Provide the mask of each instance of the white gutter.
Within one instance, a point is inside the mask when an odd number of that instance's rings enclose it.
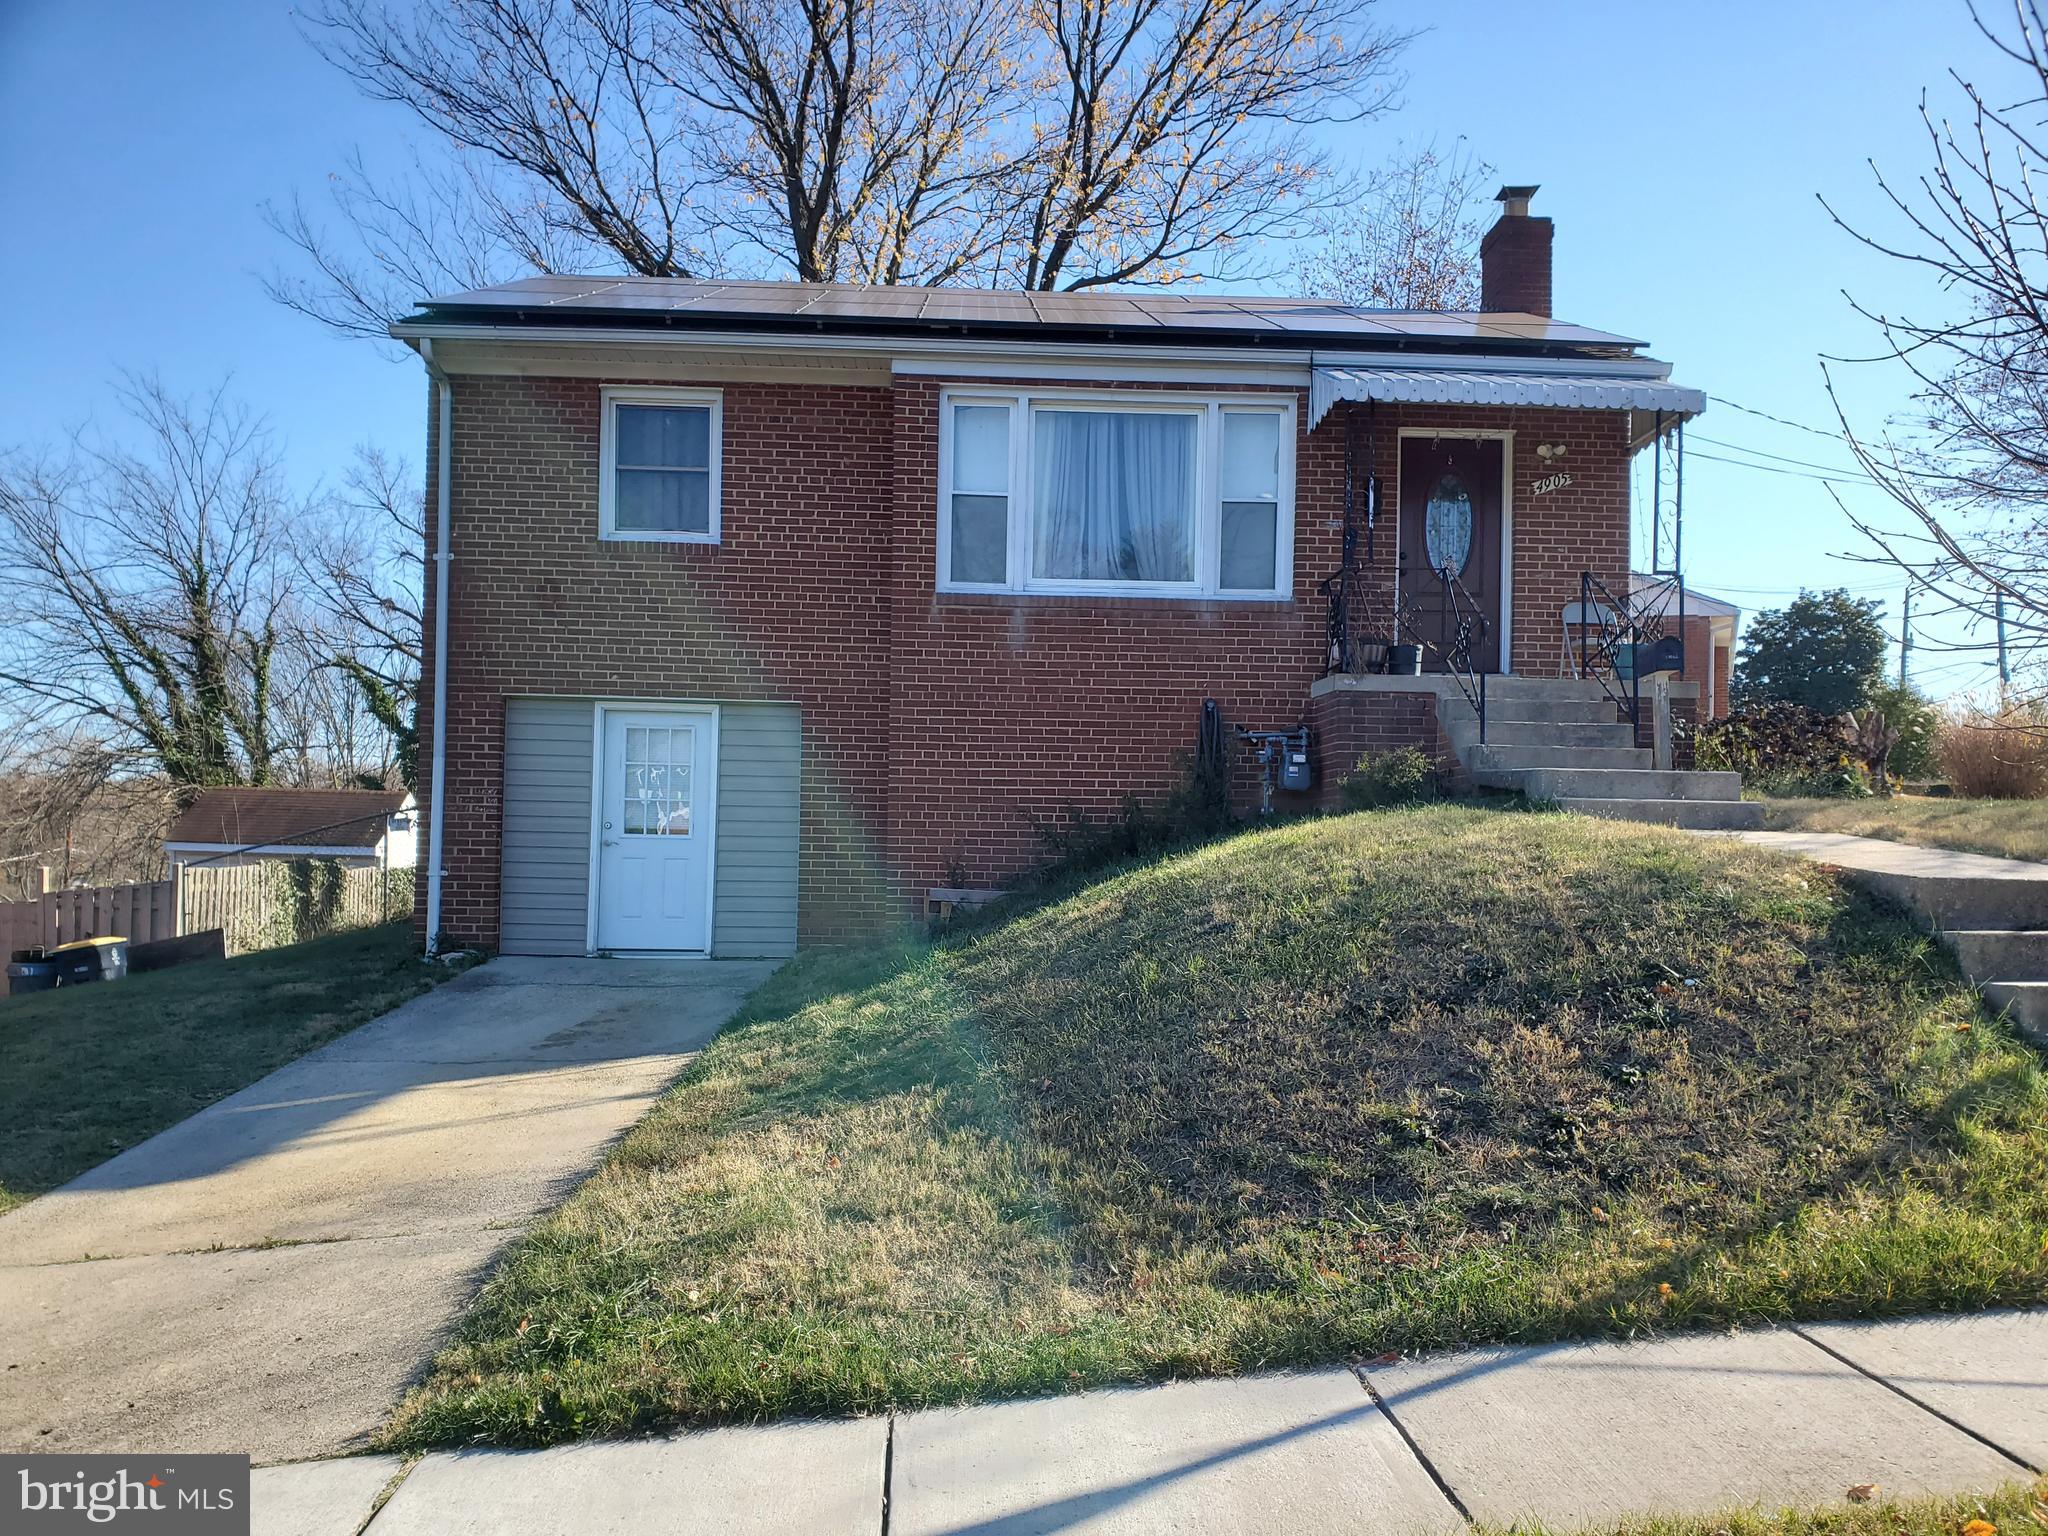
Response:
[[[430,786],[426,919],[426,955],[431,958],[438,956],[440,943],[445,810],[448,608],[450,549],[450,505],[452,474],[452,382],[434,360],[432,338],[421,337],[419,351],[438,390],[435,550],[431,558],[434,564],[433,725]]]

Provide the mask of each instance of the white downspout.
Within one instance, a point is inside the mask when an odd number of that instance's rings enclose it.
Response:
[[[431,959],[438,955],[441,932],[447,684],[449,563],[450,559],[450,507],[452,472],[452,382],[433,360],[432,339],[422,337],[419,350],[438,389],[435,549],[434,553],[433,722],[431,756],[426,918],[426,955]]]

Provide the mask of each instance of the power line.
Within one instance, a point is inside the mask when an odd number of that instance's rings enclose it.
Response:
[[[1838,442],[1846,441],[1846,434],[1839,431],[1830,431],[1814,428],[1809,425],[1743,405],[1723,397],[1709,395],[1708,399],[1714,403],[1781,425]]]
[[[1762,458],[1774,460],[1778,462],[1876,482],[1867,472],[1765,452],[1740,444],[1717,439],[1696,433],[1688,433],[1688,440],[1706,443]]]
[[[1696,584],[1701,592],[1710,595],[1729,593],[1740,596],[1763,597],[1795,597],[1803,593],[1818,593],[1838,591],[1858,597],[1888,593],[1895,589],[1896,582],[1867,586],[1844,586],[1827,583],[1810,583],[1794,588],[1762,588],[1731,586],[1705,579]],[[1689,580],[1689,587],[1696,585]]]
[[[1847,474],[1817,473],[1804,470],[1784,468],[1737,459],[1697,450],[1689,456],[1759,472],[1836,484],[1865,485],[1873,483],[1868,476],[1852,476]]]

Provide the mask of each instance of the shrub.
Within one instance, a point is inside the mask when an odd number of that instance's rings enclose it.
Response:
[[[1116,814],[1097,818],[1080,806],[1069,806],[1061,816],[1051,818],[1025,813],[1047,856],[1031,878],[1033,883],[1051,884],[1237,831],[1242,823],[1230,804],[1226,774],[1195,761],[1184,766],[1179,783],[1161,800],[1150,804],[1134,794],[1126,796]]]
[[[1437,799],[1439,787],[1435,762],[1418,747],[1409,746],[1382,753],[1366,752],[1351,772],[1340,779],[1339,789],[1347,810],[1373,809]]]
[[[1792,702],[1774,701],[1748,706],[1699,728],[1694,749],[1697,768],[1739,772],[1746,786],[1766,793],[1835,796],[1869,794],[1868,778],[1853,756],[1837,719]]]
[[[1977,798],[2030,799],[2048,796],[2048,713],[2038,706],[2017,706],[1996,713],[1971,709],[1952,716],[1943,724],[1940,737],[1940,762],[1955,794]]]
[[[1768,796],[1813,798],[1856,799],[1871,797],[1874,792],[1869,772],[1862,763],[1850,761],[1836,768],[1814,771],[1791,770],[1760,775],[1753,781],[1746,781],[1746,785]]]
[[[1900,735],[1887,764],[1894,781],[1931,779],[1941,773],[1941,716],[1923,695],[1909,685],[1883,684],[1871,689],[1866,705],[1877,709]]]

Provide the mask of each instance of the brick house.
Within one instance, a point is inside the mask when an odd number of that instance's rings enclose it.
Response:
[[[767,955],[869,929],[940,891],[998,889],[1042,855],[1034,823],[1166,791],[1194,748],[1207,699],[1233,729],[1308,730],[1318,800],[1364,745],[1416,741],[1483,782],[1514,782],[1466,695],[1487,675],[1498,734],[1562,709],[1614,755],[1648,726],[1618,715],[1611,684],[1559,678],[1562,612],[1594,577],[1630,621],[1630,460],[1704,407],[1636,342],[1550,318],[1550,222],[1527,214],[1528,188],[1510,188],[1485,248],[1485,309],[1468,315],[1360,310],[1313,300],[1141,294],[1035,294],[649,279],[538,278],[430,302],[392,332],[420,352],[431,374],[430,650],[422,739],[434,751],[420,923],[432,938],[517,953],[660,952]],[[1234,737],[1227,748],[1236,794],[1255,801],[1259,768]],[[1406,659],[1400,645],[1421,644],[1421,674],[1360,673]]]

